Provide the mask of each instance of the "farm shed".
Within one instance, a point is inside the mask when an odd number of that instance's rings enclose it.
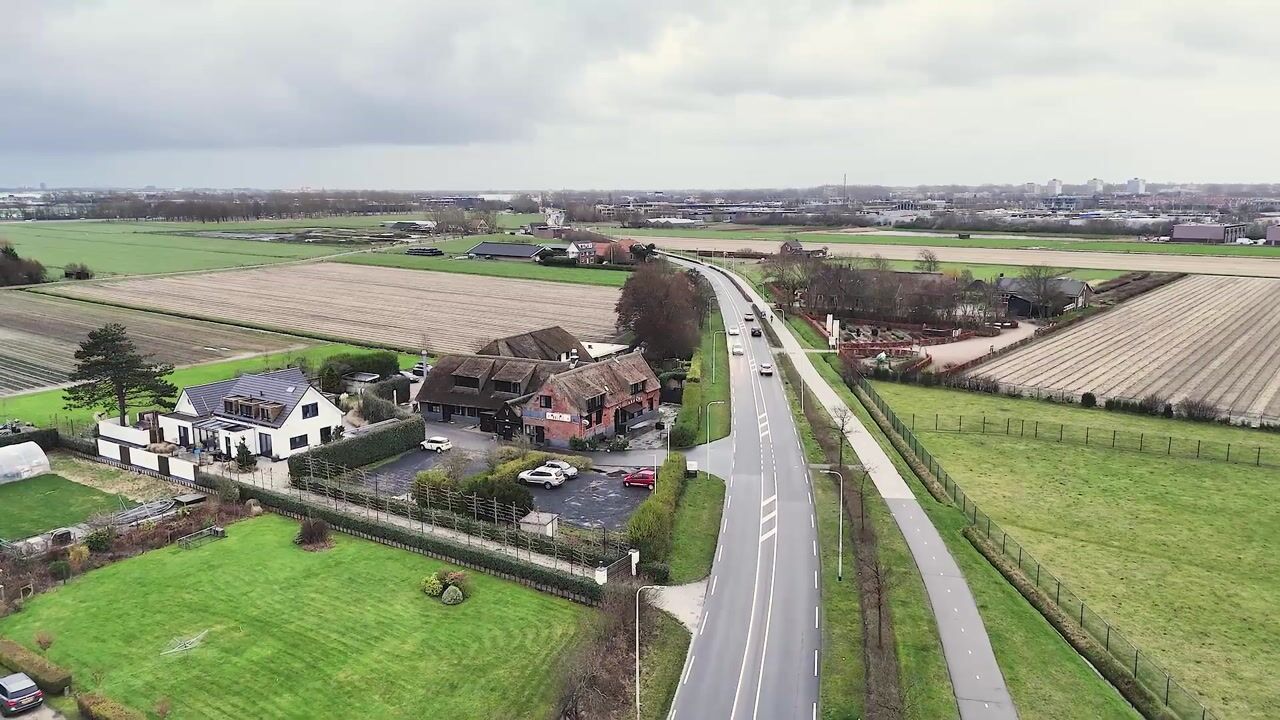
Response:
[[[50,472],[50,464],[44,451],[35,442],[26,442],[0,447],[0,484],[18,481]]]

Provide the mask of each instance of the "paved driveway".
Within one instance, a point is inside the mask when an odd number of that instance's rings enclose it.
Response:
[[[396,459],[373,470],[368,473],[369,481],[376,484],[376,488],[381,495],[397,495],[409,492],[415,477],[418,473],[432,468],[439,464],[448,453],[443,454],[429,451],[412,450]],[[450,453],[467,453],[472,459],[466,470],[467,476],[486,471],[485,455],[481,451],[455,447]]]
[[[650,493],[649,489],[622,486],[624,471],[618,470],[608,474],[595,472],[583,473],[559,487],[548,489],[538,486],[530,486],[538,511],[557,513],[565,521],[584,526],[603,526],[610,529],[620,529],[624,527],[632,512]]]

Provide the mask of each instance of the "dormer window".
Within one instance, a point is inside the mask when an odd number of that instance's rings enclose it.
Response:
[[[495,380],[494,383],[494,391],[498,392],[515,394],[519,394],[520,390],[519,384],[514,382]]]
[[[478,389],[479,387],[479,378],[454,375],[453,378],[455,387]]]
[[[586,407],[590,411],[598,410],[604,407],[605,394],[601,394],[587,399]]]
[[[634,395],[642,393],[644,389],[644,382],[643,381],[639,382],[635,382],[630,385],[630,394]]]

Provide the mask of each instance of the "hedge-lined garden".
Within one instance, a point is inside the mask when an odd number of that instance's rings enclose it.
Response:
[[[684,488],[686,463],[683,454],[672,452],[660,468],[654,490],[637,508],[628,521],[628,531],[632,546],[640,550],[642,563],[665,563],[669,558],[673,545],[675,517],[679,501]]]
[[[425,436],[425,422],[421,416],[412,416],[390,425],[357,435],[351,435],[339,440],[290,456],[288,463],[290,475],[295,478],[309,476],[308,465],[309,460],[350,468],[360,467],[401,453],[418,446]]]

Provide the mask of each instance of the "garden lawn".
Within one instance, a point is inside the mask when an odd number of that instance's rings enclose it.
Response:
[[[685,381],[681,408],[673,427],[689,427],[694,433],[694,445],[716,440],[728,436],[731,426],[731,407],[729,367],[729,352],[723,319],[719,311],[715,309],[708,317],[703,327],[701,342],[692,359],[690,373],[698,378],[697,382]],[[706,418],[707,404],[713,401],[724,402],[711,407],[709,432]],[[712,369],[712,359],[713,353],[715,366],[714,379]]]
[[[1020,716],[1025,720],[1084,720],[1122,718],[1136,720],[1140,717],[1108,682],[1099,676],[1023,597],[961,534],[968,522],[957,508],[939,503],[927,492],[854,395],[842,382],[835,365],[821,361],[835,356],[824,355],[813,358],[815,367],[855,413],[861,423],[876,439],[904,478],[942,537],[963,573],[977,604],[1003,674]]]
[[[977,505],[1157,664],[1207,700],[1210,709],[1227,718],[1269,718],[1280,705],[1280,687],[1273,679],[1280,670],[1280,625],[1269,621],[1280,601],[1280,567],[1274,560],[1280,545],[1280,508],[1273,502],[1278,469],[1238,465],[991,434],[935,432],[917,432],[922,443]],[[950,390],[879,383],[875,386],[902,417],[918,412],[918,428],[932,424],[931,412],[966,412],[1082,425],[1220,441],[1280,448],[1279,435],[1253,430],[1138,416]]]
[[[365,253],[341,256],[338,262],[467,274],[617,287],[621,287],[630,275],[628,271],[593,268],[588,266],[574,267],[551,266],[525,261],[472,259],[457,255],[432,256],[417,256],[404,254],[403,250],[388,252]],[[468,248],[475,244],[468,238]]]
[[[365,351],[369,349],[338,343],[327,343],[299,350],[272,353],[246,358],[194,365],[176,369],[167,379],[180,390],[186,387],[232,378],[245,373],[254,373],[286,367],[302,361],[316,367],[327,358],[338,353]],[[21,395],[0,397],[0,420],[18,418],[39,426],[67,427],[74,424],[78,430],[80,426],[92,423],[94,410],[81,408],[73,410],[65,410],[65,390],[56,389]],[[399,353],[401,369],[410,368],[421,359],[418,355]],[[131,407],[131,411],[146,409],[142,407]]]
[[[557,696],[558,659],[578,638],[591,610],[484,574],[470,572],[475,594],[463,604],[449,608],[419,591],[422,578],[445,564],[414,554],[337,534],[333,549],[312,553],[291,544],[298,524],[276,516],[266,516],[230,525],[227,538],[190,550],[168,547],[91,572],[28,602],[22,612],[0,620],[0,634],[30,646],[35,632],[48,631],[56,639],[46,656],[74,672],[78,689],[95,689],[148,713],[162,697],[173,702],[172,720],[261,717],[290,718],[547,718]],[[191,637],[208,630],[201,645],[181,654],[160,655],[175,639]]]
[[[13,540],[24,539],[53,529],[77,524],[97,514],[117,511],[134,504],[116,496],[74,482],[56,474],[51,473],[0,485],[0,539]]]
[[[696,479],[686,481],[677,508],[673,530],[673,548],[668,560],[670,571],[670,584],[676,585],[691,582],[706,577],[710,572],[717,544],[725,494],[725,482],[720,478],[700,471]]]

